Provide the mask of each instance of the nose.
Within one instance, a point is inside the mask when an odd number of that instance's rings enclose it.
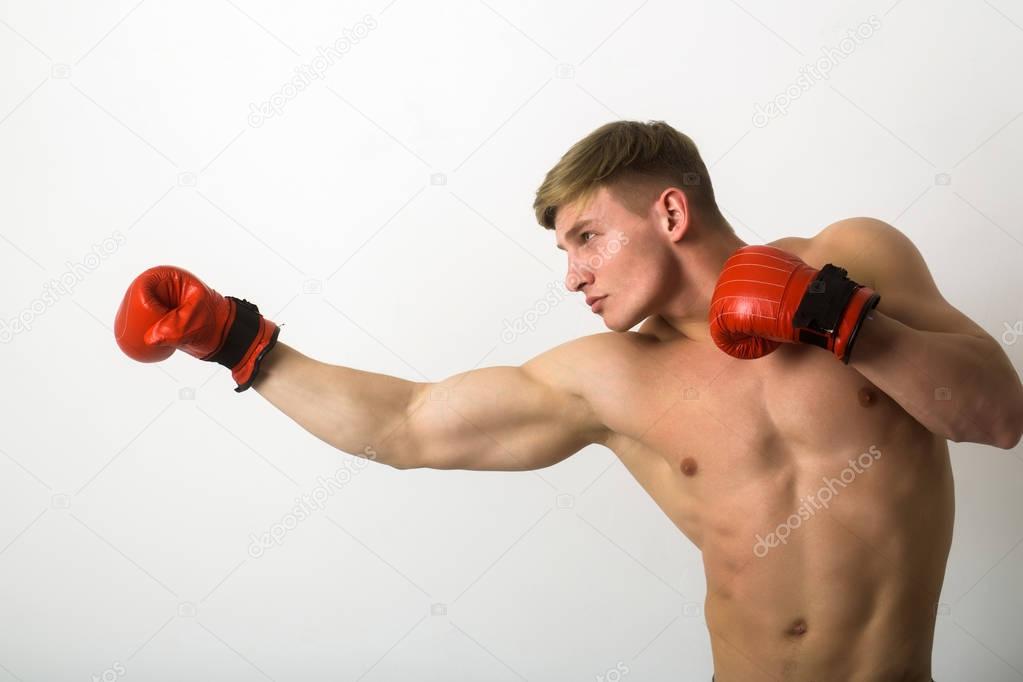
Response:
[[[565,281],[565,285],[568,290],[573,292],[580,291],[584,285],[592,284],[593,280],[593,273],[591,269],[584,264],[576,262],[570,258]]]

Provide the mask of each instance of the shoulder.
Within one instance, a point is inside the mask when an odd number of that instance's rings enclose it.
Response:
[[[876,289],[884,282],[890,288],[901,284],[900,279],[933,287],[933,281],[922,256],[915,244],[902,232],[884,220],[868,217],[851,217],[831,223],[808,240],[807,255],[817,263],[806,261],[819,267],[828,261],[846,269],[851,279]]]
[[[908,236],[885,221],[867,217],[854,217],[831,223],[811,239],[812,244],[804,260],[815,268],[830,263],[846,269],[850,279],[871,287],[881,295],[878,310],[917,330],[960,333],[983,337],[988,336],[977,324],[950,304],[942,295],[921,252]]]
[[[552,390],[559,396],[565,413],[579,409],[580,420],[590,424],[598,435],[593,437],[593,442],[606,444],[613,432],[608,425],[608,402],[618,403],[614,397],[621,394],[621,377],[628,374],[630,368],[639,365],[644,345],[658,342],[648,335],[632,332],[604,332],[568,340],[537,355],[523,364],[522,369],[530,378]]]
[[[833,248],[846,246],[850,247],[863,244],[868,241],[880,240],[885,241],[904,239],[908,241],[907,237],[893,226],[882,220],[870,217],[850,217],[833,222],[822,229],[809,240],[816,245],[826,245]]]
[[[826,226],[810,240],[814,246],[860,259],[868,257],[880,260],[887,256],[920,258],[919,250],[908,236],[894,226],[883,220],[870,217],[851,217],[834,222]]]
[[[649,320],[641,325],[638,331],[620,332],[603,332],[571,339],[551,348],[539,355],[530,362],[542,361],[546,363],[554,363],[567,369],[578,371],[592,370],[601,363],[614,363],[616,359],[627,353],[658,342],[654,328],[648,326]]]
[[[603,332],[569,340],[551,348],[530,359],[523,366],[529,373],[550,385],[578,396],[593,396],[595,391],[636,363],[645,351],[658,342],[652,335],[635,332]]]

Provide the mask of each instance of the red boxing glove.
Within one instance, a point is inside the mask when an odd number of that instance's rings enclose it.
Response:
[[[115,322],[115,338],[123,353],[140,362],[154,362],[164,360],[178,349],[202,360],[215,362],[230,368],[239,393],[250,387],[256,377],[262,358],[275,346],[280,328],[259,314],[257,307],[247,301],[219,294],[188,271],[170,266],[157,266],[143,272],[130,285],[117,312]]]
[[[828,264],[818,271],[794,255],[772,246],[754,245],[739,248],[725,262],[712,297],[709,316],[710,333],[717,346],[730,355],[742,359],[759,358],[772,352],[783,342],[812,344],[831,351],[847,365],[853,345],[866,314],[879,303],[880,297],[873,289],[849,280],[845,269]]]

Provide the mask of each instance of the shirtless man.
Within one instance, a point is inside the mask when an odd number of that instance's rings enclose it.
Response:
[[[770,244],[818,271],[830,262],[847,270],[847,280],[881,296],[877,307],[867,306],[852,350],[743,337],[720,315],[709,323],[710,311],[725,299],[757,315],[757,284],[732,283],[728,296],[714,297],[728,259],[744,246],[718,210],[707,170],[690,138],[663,123],[618,122],[602,126],[571,148],[547,176],[536,197],[537,217],[568,255],[566,286],[585,295],[610,331],[567,342],[517,366],[488,367],[462,373],[436,383],[420,383],[316,361],[277,341],[278,328],[248,303],[221,296],[183,269],[160,267],[146,272],[131,285],[116,319],[118,342],[130,356],[147,362],[164,358],[176,348],[231,368],[239,391],[250,386],[312,434],[343,451],[360,455],[372,449],[376,460],[399,469],[531,470],[551,466],[594,442],[610,448],[669,518],[702,551],[707,583],[705,610],[717,682],[913,682],[930,680],[935,615],[952,536],[955,503],[947,440],[1013,448],[1023,431],[1023,392],[1018,375],[996,341],[941,297],[920,254],[903,234],[878,219],[853,218],[833,223],[811,238],[782,238]],[[735,357],[753,348],[756,359]]]

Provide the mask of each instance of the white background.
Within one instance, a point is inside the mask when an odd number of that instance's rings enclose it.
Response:
[[[356,459],[314,439],[252,391],[237,395],[227,371],[180,354],[159,365],[134,364],[114,345],[111,324],[124,289],[138,272],[157,263],[185,266],[223,293],[251,299],[283,328],[281,339],[318,359],[421,381],[437,380],[476,366],[517,364],[562,341],[604,329],[577,296],[566,297],[510,344],[500,339],[504,323],[533,310],[564,275],[564,256],[532,218],[532,196],[546,171],[572,143],[608,120],[663,119],[692,136],[705,156],[725,214],[748,243],[809,234],[842,217],[868,214],[894,223],[917,243],[946,297],[1002,342],[1018,367],[1023,359],[1021,153],[1023,149],[1023,6],[1019,1],[707,2],[373,1],[351,3],[220,0],[43,2],[0,2],[0,361],[0,680],[595,680],[707,680],[712,673],[700,557],[608,451],[595,446],[548,470],[522,473],[399,471],[371,463],[259,559],[249,555],[250,536],[281,522],[299,496]],[[935,637],[936,680],[1023,681],[1023,454],[953,443],[958,520]],[[268,100],[324,47],[369,17],[376,27],[258,128],[249,124],[250,105]],[[873,14],[880,26],[764,126],[753,125],[755,106],[769,102]],[[46,300],[47,286],[63,278],[74,286]]]

